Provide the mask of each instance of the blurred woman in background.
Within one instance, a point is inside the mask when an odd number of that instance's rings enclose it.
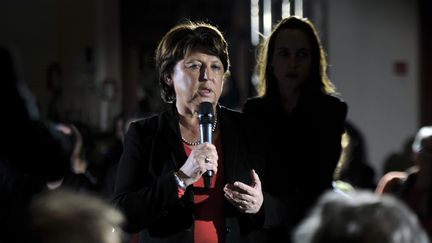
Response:
[[[324,190],[332,187],[333,173],[339,158],[341,150],[341,137],[344,131],[344,124],[348,106],[340,99],[335,96],[335,88],[327,76],[327,61],[317,32],[313,24],[308,20],[292,16],[284,19],[277,25],[261,47],[257,67],[260,83],[260,96],[248,100],[244,108],[248,121],[250,140],[255,141],[250,151],[256,153],[257,163],[265,191],[282,197],[288,209],[287,233],[303,218],[307,210]]]

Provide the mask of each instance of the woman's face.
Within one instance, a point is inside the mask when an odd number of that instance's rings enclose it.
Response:
[[[295,29],[284,29],[279,32],[276,37],[271,61],[271,65],[274,75],[277,80],[279,91],[281,95],[290,93],[294,90],[298,88],[309,79],[311,70],[311,43],[307,36],[303,31]]]
[[[200,51],[192,51],[189,55],[185,56],[182,60],[178,61],[174,68],[171,78],[167,81],[169,85],[173,85],[175,91],[177,108],[185,107],[190,110],[195,111],[197,110],[200,103],[205,101],[210,102],[215,106],[217,103],[221,94],[223,86],[223,80],[225,71],[222,63],[218,56],[210,55]]]

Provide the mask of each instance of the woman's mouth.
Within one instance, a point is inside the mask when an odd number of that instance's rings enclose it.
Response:
[[[293,73],[292,73],[285,74],[285,77],[292,78],[297,78],[298,76],[298,74]]]
[[[199,89],[198,93],[201,95],[199,96],[208,97],[211,95],[212,91],[211,89],[205,88],[201,88],[203,89]]]

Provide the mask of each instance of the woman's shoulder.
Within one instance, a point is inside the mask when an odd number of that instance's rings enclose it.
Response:
[[[250,113],[252,114],[261,111],[267,107],[267,100],[262,97],[252,97],[247,100],[243,108],[243,112],[248,114]]]
[[[389,193],[393,193],[396,191],[396,187],[399,188],[402,183],[407,179],[408,175],[406,172],[398,171],[393,171],[386,173],[379,181],[376,189],[376,193],[382,195],[380,194]]]
[[[327,94],[322,96],[322,101],[328,104],[336,106],[346,106],[346,102],[344,101],[340,95],[336,94]]]
[[[325,110],[331,110],[339,113],[346,114],[348,109],[348,107],[346,103],[341,97],[336,94],[327,94],[329,95],[324,95],[322,96],[320,101],[319,102],[320,106],[328,108]]]
[[[244,115],[244,113],[238,110],[233,110],[235,109],[230,108],[220,105],[218,107],[218,112],[220,112],[225,118],[232,119],[242,119]]]
[[[145,118],[138,119],[130,123],[130,124],[125,135],[125,143],[132,142],[141,146],[146,146],[153,142],[156,139],[164,137],[168,134],[176,134],[177,132],[176,123],[177,119],[173,118],[165,111],[164,112],[158,113]]]
[[[129,123],[129,128],[133,127],[136,128],[146,128],[144,127],[155,125],[159,119],[159,117],[162,115],[160,114],[154,114],[147,117],[143,117],[135,119]]]
[[[263,103],[266,102],[265,97],[261,96],[254,96],[256,97],[251,97],[247,99],[246,104],[251,105],[258,105]]]
[[[149,116],[136,119],[131,122],[130,123],[127,129],[127,132],[130,133],[144,134],[149,135],[157,133],[160,129],[161,125],[167,123],[162,121],[169,121],[173,119],[167,118],[169,116],[165,110],[164,112],[153,114]]]

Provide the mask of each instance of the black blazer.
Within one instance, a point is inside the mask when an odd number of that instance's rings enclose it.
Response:
[[[141,231],[141,242],[193,242],[194,236],[194,210],[192,185],[188,187],[183,197],[179,200],[177,186],[172,172],[179,169],[187,159],[181,139],[175,105],[170,109],[158,115],[132,123],[126,135],[124,150],[120,160],[116,181],[114,203],[125,214],[127,221],[125,230],[132,233]],[[218,112],[222,142],[225,182],[230,183],[238,180],[249,184],[251,182],[250,173],[252,166],[248,161],[249,154],[246,149],[244,131],[244,118],[241,113],[219,106]],[[259,242],[266,235],[265,230],[281,221],[271,215],[279,214],[274,210],[278,210],[277,201],[265,194],[263,208],[256,214],[242,214],[226,201],[224,213],[225,220],[225,242]]]
[[[261,171],[261,178],[263,189],[284,201],[287,211],[287,231],[291,231],[305,215],[322,192],[332,187],[333,173],[339,159],[341,150],[341,136],[344,131],[344,125],[347,112],[347,104],[336,97],[328,95],[304,96],[300,97],[298,105],[291,114],[286,114],[277,100],[264,97],[253,98],[248,100],[243,111],[246,115],[249,140],[257,141],[251,144],[250,152],[254,154],[256,168]]]

